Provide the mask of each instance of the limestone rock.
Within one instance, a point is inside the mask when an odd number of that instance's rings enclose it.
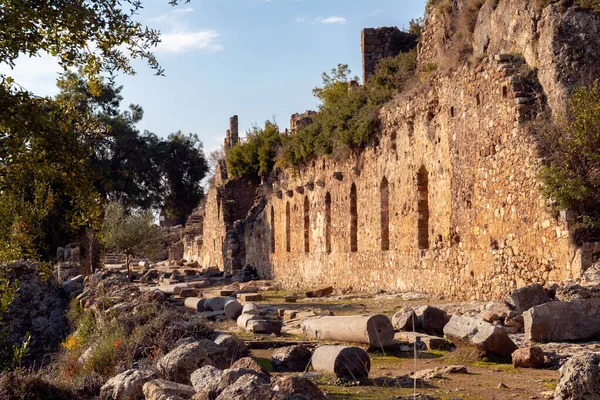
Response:
[[[223,390],[215,400],[247,400],[264,399],[270,397],[270,390],[269,386],[264,384],[258,376],[250,374],[246,374],[237,379]]]
[[[104,400],[136,400],[143,396],[142,389],[145,383],[153,379],[154,373],[147,371],[142,371],[131,369],[109,379],[101,388],[100,398]]]
[[[223,375],[223,371],[213,366],[209,365],[206,365],[201,368],[193,372],[190,377],[191,383],[195,390],[198,392],[202,391],[206,387],[218,383]]]
[[[231,369],[241,368],[250,369],[255,371],[261,373],[269,375],[268,371],[251,357],[243,357],[238,360],[231,365]]]
[[[243,357],[247,357],[249,353],[247,347],[243,341],[232,335],[226,334],[221,334],[213,341],[217,344],[226,348],[227,350],[227,356],[228,364],[230,365],[235,362],[239,359]]]
[[[486,322],[469,317],[453,315],[448,323],[444,328],[444,335],[451,340],[473,345],[487,353],[496,354],[504,357],[508,357],[518,348],[502,328],[493,325]]]
[[[158,369],[162,373],[164,377],[175,382],[187,384],[190,383],[190,376],[192,372],[199,368],[207,357],[206,351],[200,342],[193,342],[178,347],[168,353],[159,360],[157,364]]]
[[[79,275],[75,277],[64,282],[62,286],[63,290],[72,297],[74,297],[83,291],[84,285],[84,279],[83,275]]]
[[[520,313],[524,312],[532,307],[546,303],[551,300],[541,284],[533,284],[512,291],[507,297],[507,302],[513,307],[516,312]]]
[[[393,344],[394,338],[394,329],[388,317],[384,315],[379,314],[368,316],[328,316],[316,318],[312,318],[302,321],[301,326],[303,332],[306,337],[310,339],[329,340],[343,341],[353,343],[364,343],[374,347],[383,348]]]
[[[558,385],[555,390],[554,397],[555,400],[600,400],[600,353],[588,353],[586,354],[576,355],[567,361],[560,371],[560,380]]]
[[[218,297],[214,297],[206,299],[204,305],[205,309],[209,311],[219,311],[223,310],[226,302],[232,298],[216,296]]]
[[[233,384],[239,379],[244,376],[248,375],[256,377],[260,383],[264,384],[268,384],[270,381],[270,376],[261,372],[256,371],[251,369],[241,368],[231,368],[223,371],[223,374],[217,386],[210,386],[218,393],[220,393],[227,388]]]
[[[395,313],[392,317],[391,321],[393,326],[395,330],[402,331],[413,331],[418,320],[415,312],[411,309],[407,310],[402,310]]]
[[[275,350],[272,355],[271,361],[274,371],[281,372],[301,372],[305,371],[310,361],[313,352],[306,346],[300,345],[292,345],[294,346],[283,347]]]
[[[535,346],[536,347],[532,347],[520,348],[512,353],[512,361],[514,367],[527,368],[540,368],[544,365],[545,359],[543,350],[539,347]]]
[[[333,292],[333,287],[329,286],[309,291],[305,293],[306,297],[310,298],[317,297],[323,297],[331,295]]]
[[[182,399],[184,400],[191,399],[196,392],[193,387],[186,385],[168,381],[166,380],[159,379],[157,380],[153,380],[148,382],[143,385],[143,393],[146,400],[178,400]]]
[[[600,286],[596,285],[582,286],[578,284],[569,283],[557,287],[555,296],[557,300],[562,301],[570,301],[595,298],[600,298]]]
[[[227,368],[230,364],[229,360],[228,351],[226,347],[217,344],[213,341],[208,339],[201,339],[200,342],[207,356],[218,368],[222,369]]]
[[[247,323],[246,328],[247,330],[255,333],[268,334],[274,334],[278,335],[281,333],[282,325],[282,321],[278,320],[253,319]]]
[[[318,400],[326,400],[327,396],[318,388],[318,386],[309,379],[295,376],[280,376],[271,383],[271,388],[272,396],[271,400],[281,400],[294,399],[299,400],[303,399]]]
[[[447,350],[452,347],[452,343],[444,338],[425,334],[416,332],[397,332],[394,337],[397,340],[401,342],[407,342],[413,344],[416,342],[420,342],[423,347],[431,350]]]
[[[600,299],[589,299],[570,302],[555,301],[538,306],[532,308],[523,314],[525,327],[525,339],[530,340],[544,342],[553,341],[576,340],[590,338],[600,334]]]
[[[417,317],[417,330],[430,334],[437,335],[442,335],[444,327],[449,322],[449,317],[446,312],[436,307],[430,306],[423,306],[416,309],[415,313]]]

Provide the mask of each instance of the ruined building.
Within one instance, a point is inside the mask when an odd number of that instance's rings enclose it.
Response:
[[[551,4],[539,11],[536,1],[508,0],[487,0],[479,12],[470,44],[474,51],[471,59],[448,69],[440,68],[448,62],[452,24],[444,14],[432,12],[426,21],[417,52],[420,71],[439,69],[429,80],[409,92],[398,96],[381,110],[382,127],[379,141],[356,157],[342,162],[321,157],[300,172],[278,171],[259,185],[228,177],[225,162],[220,163],[201,211],[202,220],[179,246],[178,256],[232,272],[248,264],[256,267],[262,277],[277,279],[289,288],[327,283],[339,288],[423,291],[455,298],[495,299],[508,291],[535,281],[545,284],[577,276],[596,258],[596,244],[575,245],[571,237],[567,212],[554,217],[539,190],[540,157],[536,140],[527,126],[542,111],[555,113],[564,110],[572,86],[600,76],[600,16],[588,11]],[[364,30],[363,35],[364,78],[371,74],[378,59],[411,48],[408,38],[393,29]],[[235,116],[225,143],[228,147],[239,140]]]

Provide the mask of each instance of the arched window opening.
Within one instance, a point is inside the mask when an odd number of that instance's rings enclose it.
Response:
[[[428,181],[428,173],[425,167],[423,165],[419,171],[417,177],[417,183],[418,201],[417,205],[418,219],[418,245],[419,249],[424,250],[429,248],[429,216]]]
[[[275,213],[273,205],[271,206],[270,221],[270,227],[271,249],[271,253],[275,253],[275,243],[276,245],[275,238]]]
[[[386,178],[384,177],[381,182],[380,187],[380,209],[381,239],[381,251],[389,251],[389,184]]]
[[[286,237],[286,251],[289,252],[291,251],[291,241],[290,220],[290,206],[289,202],[286,202],[286,217],[285,221]]]
[[[331,253],[331,196],[329,192],[327,192],[325,198],[325,241],[326,253]]]
[[[357,237],[358,220],[357,203],[357,189],[355,184],[353,183],[351,187],[350,198],[350,248],[351,252],[358,252]]]
[[[305,253],[311,252],[310,251],[310,244],[309,240],[310,236],[310,208],[308,196],[305,196],[304,199],[304,249]]]

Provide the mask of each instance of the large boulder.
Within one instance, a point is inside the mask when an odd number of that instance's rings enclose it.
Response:
[[[495,326],[484,321],[464,316],[453,315],[448,323],[444,328],[444,335],[449,339],[454,342],[472,345],[487,353],[494,354],[504,357],[509,357],[518,348],[515,344],[501,327]]]
[[[576,355],[572,357],[561,367],[559,383],[555,390],[554,396],[554,400],[600,400],[600,353],[588,353],[586,354]]]
[[[197,392],[201,391],[206,387],[211,385],[218,384],[224,372],[214,366],[206,365],[201,368],[193,372],[190,378],[192,385]]]
[[[192,342],[180,346],[168,353],[159,360],[157,364],[157,368],[165,378],[178,383],[190,384],[190,375],[201,366],[207,358],[207,354],[203,346],[200,342]]]
[[[313,352],[306,346],[302,345],[292,345],[294,346],[283,347],[275,350],[272,355],[271,362],[274,371],[279,372],[301,372],[305,371],[310,361]]]
[[[550,302],[551,300],[542,285],[536,283],[531,285],[520,288],[513,291],[507,296],[507,302],[516,312],[521,313],[535,306]]]
[[[220,334],[215,338],[214,342],[219,345],[224,347],[227,349],[228,365],[230,365],[239,359],[245,357],[246,357],[250,354],[246,345],[243,341],[232,335],[226,334]]]
[[[600,298],[592,299],[578,300],[571,302],[567,302],[555,301],[531,308],[523,314],[524,319],[525,339],[542,342],[587,339],[600,335]]]
[[[142,389],[145,383],[153,379],[154,373],[147,371],[142,371],[131,369],[109,379],[101,388],[100,398],[103,400],[136,400],[142,397],[143,393]]]
[[[436,307],[430,306],[423,306],[418,308],[414,311],[417,317],[417,329],[423,332],[434,335],[442,335],[444,327],[448,322],[450,318],[446,312]]]
[[[154,380],[148,382],[143,385],[143,393],[146,400],[184,400],[191,399],[196,392],[194,388],[190,386],[160,379]]]
[[[582,286],[578,284],[571,283],[567,283],[557,287],[555,291],[555,296],[556,300],[563,301],[571,301],[585,299],[596,298],[600,298],[600,286],[596,285]]]
[[[217,368],[224,369],[229,367],[230,363],[227,348],[218,344],[211,340],[207,339],[201,339],[200,342],[205,351],[208,358],[214,363]]]

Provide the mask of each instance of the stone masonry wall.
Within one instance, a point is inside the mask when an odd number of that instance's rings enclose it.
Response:
[[[205,266],[216,265],[229,270],[247,264],[256,267],[263,278],[275,278],[289,288],[326,284],[340,288],[420,291],[461,299],[499,299],[508,291],[535,281],[544,284],[577,277],[597,254],[599,245],[574,246],[570,238],[566,214],[554,218],[539,190],[540,157],[535,135],[530,132],[529,122],[541,112],[564,110],[569,89],[600,75],[600,34],[600,16],[572,8],[563,12],[555,4],[536,12],[529,3],[516,0],[487,0],[479,13],[473,38],[474,57],[452,68],[446,68],[453,21],[441,14],[431,13],[419,45],[419,66],[436,65],[441,69],[415,88],[387,104],[381,111],[382,127],[379,141],[351,160],[319,159],[300,171],[280,171],[268,179],[259,198],[249,201],[256,190],[247,191],[239,222],[219,215],[219,208],[236,201],[242,190],[239,181],[227,181],[228,187],[211,188],[207,198],[200,263]],[[372,71],[377,58],[384,56],[385,41],[378,37],[380,31],[363,31],[364,71]]]
[[[522,80],[511,61],[499,56],[503,61],[487,58],[474,68],[463,67],[450,76],[437,78],[421,91],[395,101],[382,109],[383,137],[377,146],[366,151],[357,159],[343,163],[321,159],[297,176],[287,175],[274,185],[274,192],[255,223],[246,226],[246,262],[258,268],[262,275],[283,281],[288,287],[324,284],[359,289],[414,290],[440,294],[448,297],[485,299],[500,298],[508,291],[531,282],[546,283],[568,278],[575,251],[570,245],[565,224],[552,218],[538,189],[538,159],[535,142],[524,125],[530,115],[531,105],[523,107]],[[352,185],[356,185],[357,251],[352,251]],[[428,243],[428,249],[420,249],[419,242]],[[386,234],[389,250],[382,248]],[[422,221],[428,213],[428,224]],[[383,200],[387,188],[387,201]]]

